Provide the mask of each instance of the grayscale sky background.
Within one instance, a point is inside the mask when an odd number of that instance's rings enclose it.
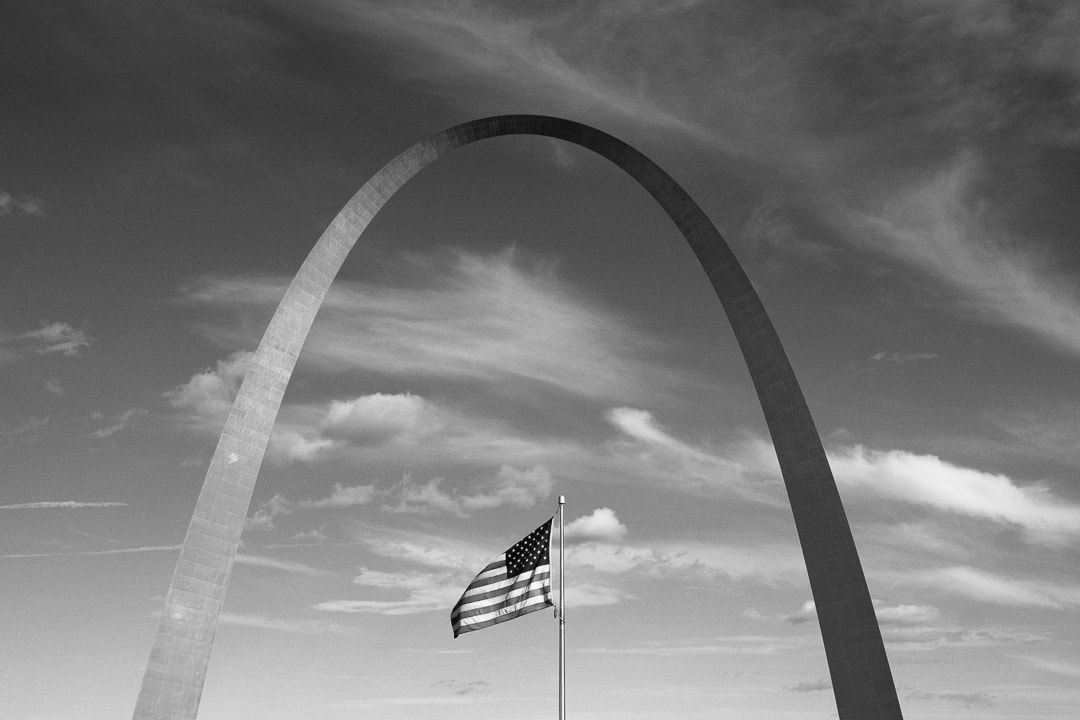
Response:
[[[389,2],[322,0],[145,3],[7,0],[0,29],[0,709],[19,720],[97,720],[130,717],[176,555],[231,395],[285,285],[327,223],[365,180],[405,147],[453,124],[496,113],[535,112],[584,121],[634,144],[679,180],[725,235],[758,288],[794,364],[833,465],[875,600],[905,715],[911,719],[1080,717],[1080,445],[1080,11],[1075,3],[949,2]],[[301,355],[259,480],[203,696],[200,720],[546,718],[556,714],[556,622],[545,612],[453,640],[448,609],[479,568],[551,515],[560,493],[568,496],[568,714],[581,720],[830,718],[836,714],[803,564],[765,425],[722,309],[674,226],[632,181],[588,152],[543,138],[490,140],[443,159],[409,183],[376,218],[346,263]]]

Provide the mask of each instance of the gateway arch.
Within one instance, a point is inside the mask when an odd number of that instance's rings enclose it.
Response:
[[[287,384],[314,318],[341,264],[373,216],[406,181],[435,160],[457,148],[488,138],[511,135],[543,135],[579,145],[611,161],[639,183],[672,219],[693,250],[719,298],[747,363],[777,454],[807,568],[840,720],[900,720],[902,716],[888,660],[856,547],[820,438],[785,352],[759,298],[727,243],[696,203],[665,171],[627,143],[589,126],[560,118],[531,115],[505,115],[466,122],[419,142],[385,165],[354,195],[320,237],[287,290],[255,352],[216,447],[177,561],[134,713],[135,720],[195,720],[218,621],[255,482]]]

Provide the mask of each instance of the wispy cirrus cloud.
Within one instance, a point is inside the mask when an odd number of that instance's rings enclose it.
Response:
[[[12,215],[37,217],[41,218],[45,217],[45,204],[43,200],[35,197],[23,195],[16,196],[6,192],[0,192],[0,217]]]
[[[108,424],[89,433],[87,437],[94,439],[100,440],[109,438],[126,429],[135,418],[147,414],[148,411],[142,408],[128,408],[112,418]]]
[[[1007,476],[959,466],[930,455],[920,455],[899,450],[881,451],[852,446],[831,450],[829,459],[838,483],[846,488],[890,498],[895,501],[930,506],[938,510],[1014,524],[1021,527],[1035,540],[1056,542],[1080,534],[1080,507],[1055,496],[1043,485],[1021,485]]]
[[[235,558],[236,563],[247,566],[271,569],[289,573],[304,575],[310,577],[334,577],[336,573],[302,563],[266,556],[255,556],[242,553],[238,553]]]
[[[909,353],[890,351],[880,351],[873,354],[869,359],[874,362],[885,362],[899,364],[904,364],[914,362],[921,362],[935,360],[940,357],[935,353],[921,352]]]
[[[304,510],[310,511],[323,509],[357,507],[377,501],[382,503],[384,510],[394,513],[429,515],[450,515],[464,518],[478,511],[502,508],[529,508],[550,495],[553,481],[546,468],[538,466],[525,470],[503,465],[493,476],[474,479],[462,488],[443,489],[448,483],[442,478],[435,478],[424,483],[414,482],[408,474],[398,483],[380,488],[375,484],[348,486],[336,482],[330,496],[318,499],[294,501],[279,493],[262,503],[246,521],[245,528],[251,530],[272,530],[276,519]]]
[[[748,500],[776,507],[786,506],[786,502],[779,479],[779,469],[771,443],[757,438],[745,437],[736,442],[718,443],[714,448],[680,439],[659,423],[651,412],[637,408],[617,407],[607,411],[606,419],[625,436],[612,443],[611,455],[631,460],[628,464],[637,468],[631,471],[637,476],[644,469],[648,475],[662,477],[671,484],[690,491],[733,492]]]
[[[689,657],[723,655],[773,655],[804,650],[814,644],[820,645],[820,639],[811,637],[784,637],[757,635],[732,635],[709,638],[690,639],[675,643],[664,643],[658,642],[645,645],[619,648],[583,648],[575,652],[586,654],[621,655],[637,655],[667,657]]]
[[[83,329],[77,329],[68,323],[59,322],[44,322],[36,329],[12,335],[0,335],[0,362],[14,362],[28,354],[37,355],[57,355],[65,357],[75,357],[84,349],[90,346],[92,340]]]
[[[1080,295],[1075,288],[1075,279],[1063,273],[1044,245],[1027,242],[995,224],[983,213],[971,208],[969,198],[983,174],[977,159],[968,154],[934,176],[892,193],[887,204],[875,213],[852,214],[852,220],[863,238],[869,238],[881,251],[924,270],[958,295],[943,306],[952,312],[1026,330],[1042,340],[1075,355],[1080,353]]]
[[[294,634],[325,636],[334,636],[346,638],[359,638],[365,635],[360,628],[313,619],[309,620],[297,619],[277,618],[256,614],[246,614],[230,612],[221,612],[219,619],[220,623],[228,626],[261,629]]]
[[[363,485],[347,486],[339,482],[335,484],[329,496],[314,500],[292,501],[279,492],[259,506],[245,522],[245,530],[273,530],[277,517],[291,515],[301,510],[314,510],[332,508],[338,509],[361,506],[370,503],[377,497],[378,491],[374,485]]]
[[[150,546],[115,548],[101,550],[52,552],[42,553],[25,553],[0,555],[0,558],[36,558],[94,556],[103,556],[157,552],[180,551],[180,545],[165,545],[163,546]]]
[[[208,368],[194,375],[185,383],[162,394],[171,406],[185,413],[184,421],[199,430],[213,430],[223,425],[251,361],[252,352],[236,351],[223,360],[218,361],[214,367]]]
[[[1056,609],[1074,609],[1080,606],[1080,584],[1061,584],[1049,581],[1019,578],[1001,574],[987,572],[971,566],[953,566],[921,572],[915,572],[899,579],[905,583],[919,585],[979,602],[1006,606]]]
[[[493,387],[510,381],[523,391],[522,380],[558,392],[589,399],[608,397],[641,397],[644,387],[669,388],[680,372],[657,366],[667,348],[612,312],[604,309],[560,280],[548,265],[527,266],[511,251],[485,256],[459,251],[447,254],[407,256],[396,270],[402,279],[388,286],[342,281],[335,284],[325,301],[298,364],[301,371],[322,373],[367,372],[394,378],[436,378]],[[201,322],[196,330],[229,348],[254,344],[252,317],[265,318],[280,300],[288,279],[201,277],[182,290],[181,302],[230,313],[232,321]],[[206,395],[217,399],[224,379],[221,367],[189,390],[178,388],[170,397],[175,404],[191,405]],[[349,408],[341,407],[333,419],[347,429]],[[383,422],[403,422],[409,417],[387,415]],[[375,407],[365,407],[365,417],[370,420]],[[394,412],[406,411],[400,401]]]
[[[27,509],[72,509],[95,508],[109,508],[128,507],[128,503],[124,502],[92,501],[72,501],[39,501],[5,505],[0,505],[0,510]]]
[[[550,473],[544,466],[536,466],[527,470],[523,470],[507,465],[502,465],[494,477],[473,483],[471,489],[450,493],[441,490],[442,481],[437,478],[423,485],[415,485],[408,479],[390,491],[390,509],[396,512],[415,513],[443,513],[464,517],[478,510],[492,509],[504,507],[519,508],[530,508],[550,495],[554,483]]]
[[[20,442],[33,442],[48,425],[50,420],[49,416],[32,416],[20,421],[9,422],[0,427],[0,440]]]

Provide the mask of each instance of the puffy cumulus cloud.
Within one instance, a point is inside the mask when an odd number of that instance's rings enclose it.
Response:
[[[800,608],[794,612],[783,617],[785,621],[792,624],[803,624],[817,619],[816,610],[816,603],[812,600],[807,600]]]
[[[274,465],[281,466],[298,462],[303,463],[312,461],[324,455],[339,444],[333,439],[320,437],[308,438],[295,430],[283,428],[274,428],[268,445],[266,457]]]
[[[899,450],[877,451],[855,446],[830,451],[830,462],[838,483],[847,487],[884,496],[894,500],[933,507],[943,511],[1013,523],[1027,530],[1031,538],[1048,541],[1080,535],[1080,506],[1070,504],[1055,496],[1045,487],[1039,485],[1021,486],[1006,476],[958,466],[929,455],[919,455]]]
[[[189,381],[163,394],[172,407],[187,412],[189,422],[202,429],[210,429],[218,427],[223,424],[251,362],[252,353],[239,350],[223,360],[219,360],[216,365],[192,376]]]
[[[432,418],[434,413],[422,397],[411,394],[391,394],[375,393],[350,400],[332,401],[326,416],[321,425],[324,433],[331,437],[343,439],[357,445],[383,444],[397,438],[408,438],[437,429],[437,421]]]
[[[917,626],[929,624],[937,621],[940,615],[938,608],[932,606],[912,604],[886,605],[878,600],[874,600],[875,612],[880,625],[894,625]]]
[[[283,495],[278,493],[258,507],[253,514],[245,520],[245,530],[272,530],[274,526],[274,521],[277,516],[290,514],[297,509],[297,503],[290,501]]]
[[[565,527],[565,536],[567,540],[617,542],[627,535],[628,529],[617,517],[613,509],[604,507],[595,509],[591,514],[577,518]]]
[[[423,484],[414,484],[408,475],[390,494],[394,501],[387,506],[395,512],[427,514],[444,513],[464,517],[476,511],[504,507],[529,508],[550,495],[553,484],[550,472],[544,466],[536,466],[526,471],[504,464],[494,477],[475,483],[468,490],[458,492],[442,490],[447,481],[439,477]]]

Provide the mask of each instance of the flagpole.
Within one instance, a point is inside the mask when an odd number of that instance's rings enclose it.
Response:
[[[558,616],[559,622],[559,720],[565,720],[565,607],[564,568],[564,514],[565,496],[559,495],[559,599],[560,603]]]

